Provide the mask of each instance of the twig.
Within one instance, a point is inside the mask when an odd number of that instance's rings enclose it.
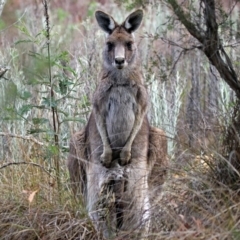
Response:
[[[38,167],[41,169],[51,177],[54,178],[49,171],[48,171],[43,167],[40,165],[36,163],[30,162],[26,162],[22,161],[24,162],[10,162],[1,166],[0,169],[0,170],[9,166],[14,165],[23,165],[21,164],[26,165],[30,165]]]
[[[11,68],[7,66],[8,67],[0,66],[0,78],[2,78],[6,79],[4,76],[4,74]]]
[[[22,15],[18,18],[18,20],[11,24],[6,27],[3,28],[0,32],[1,33],[5,31],[18,23],[23,19],[27,11],[25,10]]]
[[[24,139],[24,140],[31,141],[41,146],[44,146],[44,143],[41,142],[34,138],[30,136],[25,136],[14,134],[2,132],[0,132],[0,136],[5,136],[17,138]]]

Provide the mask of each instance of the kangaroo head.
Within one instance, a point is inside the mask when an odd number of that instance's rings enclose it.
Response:
[[[100,28],[108,34],[106,40],[103,57],[104,57],[104,66],[110,69],[114,68],[119,70],[133,66],[134,66],[136,57],[136,52],[137,48],[135,43],[134,38],[132,33],[137,30],[141,23],[143,16],[143,10],[137,10],[129,15],[122,24],[118,24],[111,16],[101,11],[96,11],[95,16]]]

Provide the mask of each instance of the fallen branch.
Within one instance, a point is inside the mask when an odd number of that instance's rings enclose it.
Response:
[[[30,165],[38,167],[41,169],[51,177],[54,178],[49,171],[48,171],[43,167],[40,165],[36,163],[30,162],[26,162],[22,161],[24,162],[10,162],[5,164],[0,167],[0,170],[9,166],[14,165],[23,165],[21,164],[26,165]]]
[[[2,132],[0,132],[0,136],[4,136],[18,138],[23,139],[29,141],[31,141],[41,146],[42,146],[45,144],[41,142],[31,136],[25,136],[14,134]]]

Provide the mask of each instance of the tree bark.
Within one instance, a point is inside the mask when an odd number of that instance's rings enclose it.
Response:
[[[184,25],[191,35],[198,40],[201,44],[200,48],[205,54],[208,58],[212,65],[215,66],[223,80],[227,81],[226,82],[235,93],[238,99],[240,99],[240,83],[238,79],[237,75],[233,67],[230,59],[223,47],[218,34],[218,24],[216,20],[215,7],[215,0],[202,0],[204,8],[204,16],[206,26],[206,30],[200,29],[197,26],[197,25],[190,21],[180,5],[178,4],[176,0],[166,0],[170,4],[173,11],[178,18],[180,22]]]

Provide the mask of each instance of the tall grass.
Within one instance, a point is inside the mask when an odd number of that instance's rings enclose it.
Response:
[[[70,136],[86,124],[91,108],[91,97],[98,83],[98,77],[101,67],[101,57],[104,35],[96,26],[92,12],[97,8],[104,9],[120,21],[125,18],[124,9],[120,11],[115,3],[111,2],[107,5],[93,4],[88,17],[79,22],[73,22],[68,13],[48,6],[49,22],[49,37],[46,38],[46,25],[43,5],[30,4],[27,8],[18,10],[19,19],[11,28],[0,29],[6,36],[13,30],[18,32],[11,43],[2,36],[0,66],[11,67],[0,81],[0,193],[0,239],[102,239],[101,234],[95,231],[84,209],[73,196],[70,189],[65,164]],[[219,120],[211,126],[212,137],[191,132],[187,126],[187,103],[191,86],[191,73],[192,65],[199,69],[199,85],[203,87],[211,72],[207,63],[199,64],[191,54],[175,63],[179,53],[161,40],[163,36],[174,39],[178,37],[177,33],[169,33],[166,20],[170,14],[165,6],[159,4],[155,5],[147,5],[143,26],[136,36],[138,42],[143,71],[150,97],[149,117],[152,124],[165,130],[169,140],[168,145],[170,164],[168,177],[161,195],[157,193],[153,200],[152,227],[148,239],[238,239],[240,235],[239,222],[239,199],[238,194],[216,179],[217,159],[222,156],[215,143],[221,141],[219,131],[215,129],[229,124],[228,112],[232,110],[232,93],[216,74],[218,95],[215,111],[210,115]],[[198,106],[203,122],[210,122],[205,114],[203,106],[206,106],[208,114],[213,109],[207,104],[208,94],[211,88],[206,86],[206,90],[200,89],[202,95]],[[208,140],[207,144],[188,146],[186,138],[191,133],[197,141],[200,137]],[[231,55],[237,62],[238,50]],[[56,156],[60,167],[53,161]],[[51,70],[51,84],[49,80],[49,70]],[[53,110],[56,118],[52,122]],[[61,190],[57,188],[60,180]],[[61,191],[61,202],[59,198],[59,191]],[[57,144],[54,136],[58,137]],[[52,126],[55,120],[56,126]]]

